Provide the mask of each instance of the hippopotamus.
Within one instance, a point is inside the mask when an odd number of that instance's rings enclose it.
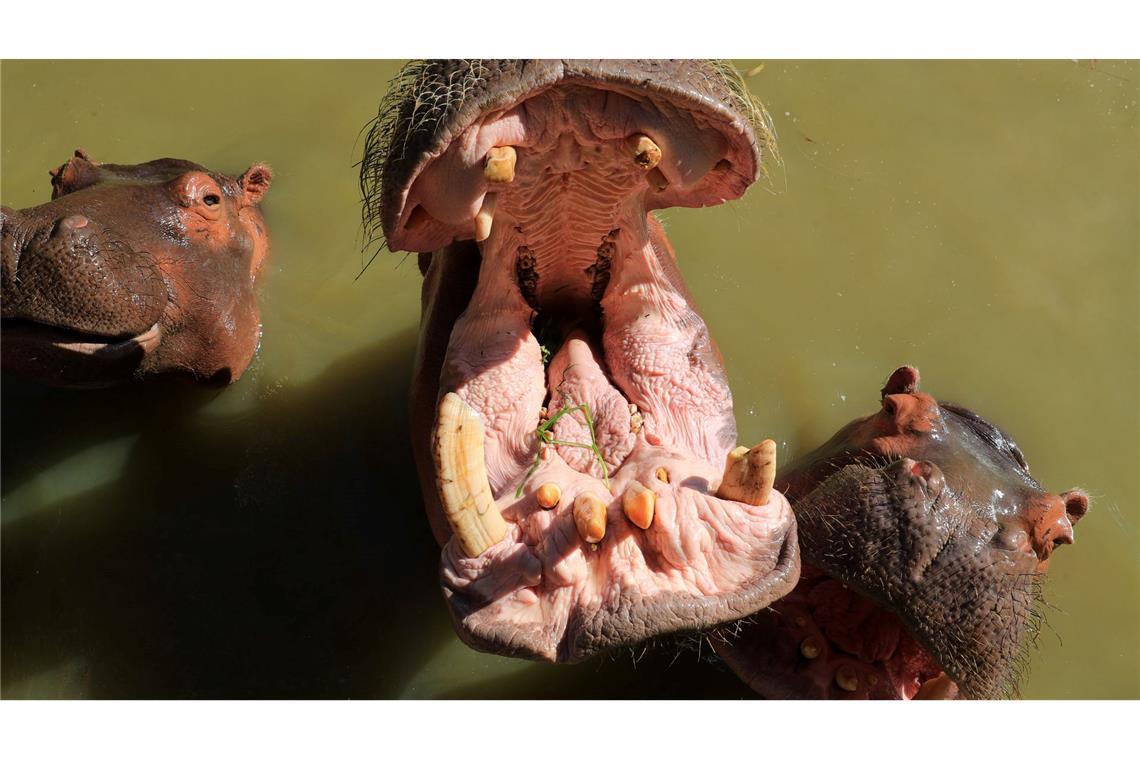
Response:
[[[252,360],[260,339],[260,319],[255,284],[270,245],[260,205],[273,178],[269,168],[257,162],[235,179],[186,160],[165,158],[136,165],[101,164],[80,151],[52,173],[52,201],[29,209],[0,209],[2,228],[2,369],[51,385],[85,387],[107,386],[160,374],[179,374],[210,385],[226,385],[238,379]]]
[[[879,412],[844,425],[828,442],[785,467],[776,480],[795,508],[803,561],[801,580],[790,594],[740,625],[712,637],[715,650],[753,689],[770,698],[995,698],[1015,693],[1024,647],[1038,625],[1040,585],[1056,546],[1073,543],[1073,525],[1089,510],[1089,499],[1081,489],[1049,493],[1032,477],[1024,454],[1009,435],[965,407],[939,401],[919,390],[919,372],[906,365],[892,373],[882,389]]]
[[[361,170],[366,230],[384,237],[389,250],[417,252],[423,276],[421,327],[411,397],[412,442],[428,518],[441,548],[438,577],[458,636],[479,650],[552,662],[570,662],[667,633],[704,629],[754,613],[792,590],[799,576],[799,548],[791,505],[774,486],[776,449],[773,440],[738,447],[732,400],[720,354],[684,283],[672,248],[654,211],[674,206],[703,207],[738,198],[757,177],[771,136],[766,116],[731,65],[709,61],[438,60],[411,63],[397,76],[368,135]]]

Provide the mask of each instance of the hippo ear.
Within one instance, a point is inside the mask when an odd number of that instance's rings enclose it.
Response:
[[[76,149],[74,156],[58,168],[49,171],[51,178],[53,200],[63,195],[79,190],[96,183],[99,178],[97,167],[99,163],[91,160],[83,149]]]
[[[272,170],[264,164],[257,163],[248,168],[237,181],[243,190],[244,205],[253,206],[258,205],[269,188],[272,180]]]
[[[911,394],[917,392],[919,381],[919,371],[913,366],[905,365],[895,370],[890,376],[881,390],[881,398],[895,394]]]

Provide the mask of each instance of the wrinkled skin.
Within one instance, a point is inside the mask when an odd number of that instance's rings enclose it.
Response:
[[[756,177],[767,136],[760,113],[736,74],[721,64],[689,61],[434,61],[412,64],[397,78],[368,139],[362,170],[366,225],[383,234],[390,249],[420,252],[423,310],[411,409],[413,444],[429,519],[441,547],[441,585],[458,634],[473,647],[495,653],[566,663],[669,632],[703,629],[753,613],[791,590],[800,571],[795,526],[788,500],[775,490],[756,504],[718,496],[727,454],[737,443],[731,397],[720,355],[681,280],[673,251],[651,210],[675,205],[704,206],[739,197]],[[651,490],[656,513],[646,528],[623,511],[627,493]],[[504,146],[518,154],[510,181],[491,181],[484,165]],[[656,168],[639,164],[627,144],[638,135],[648,135],[662,153]],[[593,506],[593,522],[580,523],[579,502]],[[479,442],[449,449],[453,437],[469,434]],[[553,503],[542,504],[541,486],[560,490]],[[547,420],[552,426],[544,443],[536,432]],[[447,427],[454,407],[466,422]],[[463,468],[448,462],[455,450]]]
[[[159,374],[180,374],[204,383],[224,385],[237,380],[252,360],[260,338],[260,317],[254,284],[270,245],[259,205],[270,185],[271,170],[257,163],[235,180],[185,160],[161,159],[138,165],[100,164],[80,152],[52,173],[52,202],[24,210],[2,209],[2,369],[52,386],[103,387]]]
[[[895,371],[882,390],[882,408],[877,414],[851,422],[823,446],[787,467],[777,481],[794,504],[804,561],[802,577],[794,592],[735,629],[715,638],[716,652],[759,693],[772,698],[991,698],[1013,694],[1027,636],[1036,629],[1039,586],[1055,547],[1073,542],[1073,526],[1088,510],[1088,498],[1080,491],[1048,493],[1031,477],[1024,457],[1011,438],[967,409],[943,403],[918,390],[918,370],[906,366]]]

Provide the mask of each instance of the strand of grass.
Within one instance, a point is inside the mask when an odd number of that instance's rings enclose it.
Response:
[[[588,449],[592,451],[602,472],[602,480],[608,491],[611,487],[608,477],[608,469],[596,440],[596,435],[593,420],[587,403],[565,406],[536,429],[536,436],[539,440],[539,448],[536,453],[534,461],[524,476],[516,490],[515,497],[521,499],[523,488],[540,464],[543,445],[560,445]],[[555,439],[549,431],[563,416],[581,411],[590,434],[591,444]],[[563,401],[570,401],[565,396]]]

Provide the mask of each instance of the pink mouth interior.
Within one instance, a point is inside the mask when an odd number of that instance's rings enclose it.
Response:
[[[571,96],[549,94],[467,131],[421,175],[410,192],[435,219],[471,218],[489,192],[498,196],[492,231],[481,247],[482,262],[474,295],[452,330],[441,375],[441,393],[454,392],[476,412],[484,425],[487,472],[492,492],[508,525],[508,536],[476,558],[464,557],[453,540],[444,548],[441,578],[461,635],[478,647],[542,659],[572,660],[661,633],[705,627],[751,614],[794,584],[798,566],[791,509],[780,492],[757,506],[717,497],[726,455],[736,444],[731,395],[718,354],[684,287],[660,225],[645,215],[653,200],[645,175],[624,149],[624,139],[642,125],[621,120],[616,125],[597,115],[635,118],[644,105],[596,91],[571,90]],[[724,139],[681,117],[671,120],[659,142],[677,149],[661,162],[678,185],[702,183],[716,162]],[[457,166],[474,164],[505,135],[520,141],[514,182],[506,186],[456,182]],[[596,544],[583,541],[573,517],[575,497],[589,492],[606,504],[606,536]],[[647,530],[636,526],[623,513],[622,497],[635,479],[656,494],[655,517]],[[536,312],[556,325],[562,341],[544,368],[543,350],[532,331]],[[562,497],[551,510],[539,506],[535,491],[547,482],[558,485]],[[540,425],[571,406],[550,428],[554,442],[544,446],[536,434]]]
[[[776,698],[884,699],[951,698],[957,695],[957,687],[950,681],[937,661],[909,634],[896,615],[810,565],[803,565],[800,582],[791,593],[741,625],[737,635],[727,634],[714,644],[717,651],[733,669],[763,695]]]

